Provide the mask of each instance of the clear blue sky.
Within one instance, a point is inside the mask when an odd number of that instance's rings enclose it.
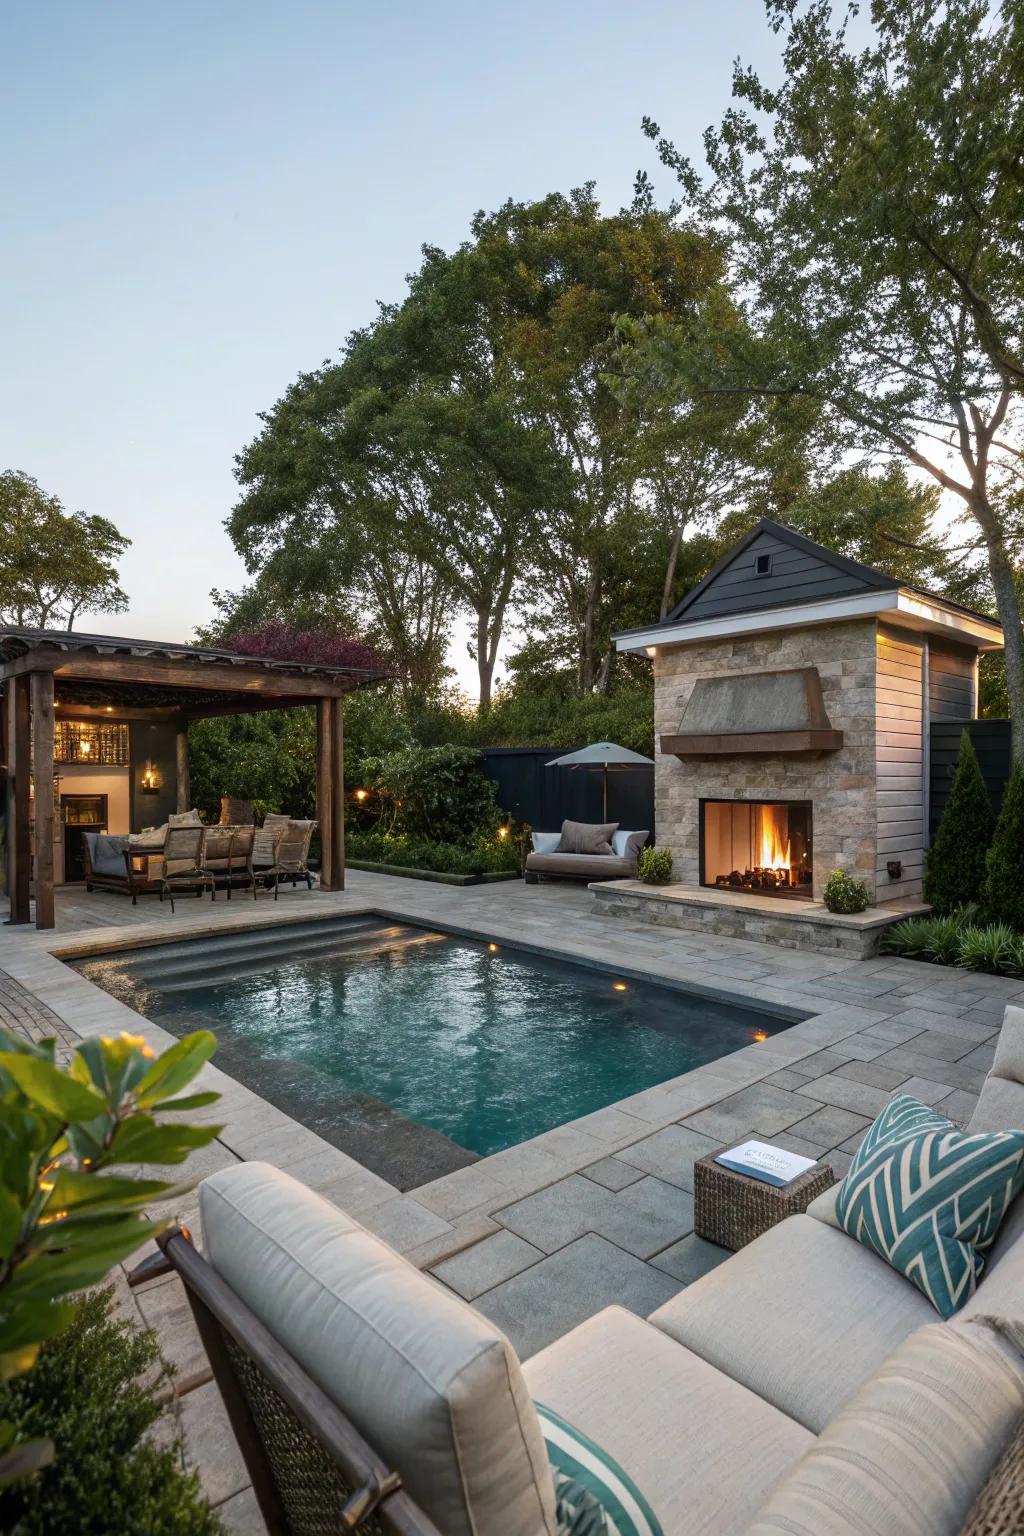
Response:
[[[674,188],[638,127],[645,111],[696,153],[701,132],[727,105],[734,56],[777,74],[778,47],[757,0],[672,4],[651,0],[522,0],[506,5],[455,0],[351,4],[341,0],[7,0],[0,22],[4,85],[0,98],[0,172],[5,228],[0,250],[0,465],[30,472],[69,507],[108,515],[135,543],[122,568],[132,610],[93,627],[156,638],[184,638],[210,613],[209,588],[239,586],[243,573],[222,525],[235,497],[232,460],[295,374],[335,353],[350,330],[373,316],[376,301],[399,298],[423,241],[454,247],[475,210],[593,181],[609,209],[628,201],[637,167],[648,168],[665,200]]]

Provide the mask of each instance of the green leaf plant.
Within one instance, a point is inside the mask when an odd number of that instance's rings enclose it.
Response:
[[[65,1069],[56,1063],[54,1039],[31,1043],[0,1028],[0,1382],[31,1369],[42,1343],[62,1332],[73,1320],[76,1308],[66,1298],[101,1281],[108,1272],[166,1226],[147,1219],[145,1206],[188,1189],[189,1184],[140,1177],[145,1164],[176,1165],[216,1137],[222,1127],[193,1127],[175,1120],[157,1121],[157,1114],[198,1109],[219,1099],[215,1091],[178,1097],[213,1053],[216,1041],[208,1030],[188,1035],[158,1057],[139,1035],[84,1040]],[[14,1443],[11,1426],[0,1423],[0,1485],[46,1464],[53,1451],[45,1441]]]

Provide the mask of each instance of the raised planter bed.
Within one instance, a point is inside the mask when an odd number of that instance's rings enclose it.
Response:
[[[521,873],[512,871],[492,872],[477,874],[463,874],[426,870],[380,863],[354,858],[346,858],[346,867],[364,871],[456,886],[466,886],[522,879]]]

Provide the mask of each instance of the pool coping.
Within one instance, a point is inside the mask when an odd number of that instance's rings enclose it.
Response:
[[[587,933],[566,932],[557,946],[516,933],[516,913],[482,914],[459,922],[442,912],[427,916],[418,906],[343,893],[320,893],[317,912],[251,910],[219,914],[218,924],[182,913],[172,929],[119,929],[108,936],[28,934],[10,931],[0,946],[0,965],[44,1002],[81,1037],[125,1029],[142,1034],[156,1049],[165,1049],[176,1038],[89,981],[65,961],[156,946],[199,936],[364,915],[392,918],[478,940],[493,941],[609,974],[629,975],[711,999],[789,1014],[795,1020],[784,1031],[647,1089],[403,1193],[211,1064],[203,1069],[202,1086],[220,1090],[222,1102],[191,1117],[223,1126],[216,1144],[220,1161],[193,1167],[199,1178],[224,1162],[261,1157],[297,1177],[345,1209],[421,1267],[431,1267],[500,1230],[494,1214],[792,1065],[890,1016],[896,999],[866,997],[852,984],[849,1003],[824,997],[819,1012],[786,1004],[769,992],[801,991],[801,976],[745,981],[727,989],[664,972],[673,963],[666,953],[650,953],[643,969],[588,953]],[[906,961],[888,961],[926,990],[935,970]],[[179,1219],[195,1219],[195,1198]],[[692,964],[685,955],[675,969]]]

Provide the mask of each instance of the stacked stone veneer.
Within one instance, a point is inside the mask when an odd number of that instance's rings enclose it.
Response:
[[[675,879],[687,885],[699,885],[699,804],[702,799],[805,800],[812,802],[814,897],[820,898],[830,871],[840,866],[863,878],[873,898],[915,893],[902,884],[899,891],[877,890],[878,832],[876,725],[879,626],[872,618],[740,638],[707,641],[658,651],[655,657],[656,819],[658,845],[672,848]],[[662,735],[677,733],[687,700],[698,678],[809,666],[817,667],[831,725],[845,734],[841,751],[802,756],[784,753],[679,759],[656,751]]]

